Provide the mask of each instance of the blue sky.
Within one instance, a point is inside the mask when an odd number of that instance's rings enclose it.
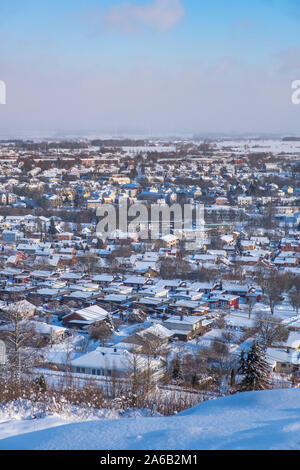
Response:
[[[90,130],[102,132],[151,132],[155,133],[222,132],[297,132],[300,122],[300,107],[291,104],[290,96],[291,80],[300,79],[300,4],[298,0],[254,0],[248,1],[226,0],[66,0],[62,1],[14,0],[0,0],[0,79],[5,80],[7,87],[7,104],[0,107],[0,127],[12,133],[21,130],[62,130]]]

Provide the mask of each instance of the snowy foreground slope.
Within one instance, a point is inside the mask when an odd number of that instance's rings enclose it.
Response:
[[[248,392],[206,402],[172,417],[146,417],[111,419],[65,424],[56,418],[48,417],[38,420],[8,421],[0,423],[0,449],[96,449],[100,450],[125,449],[144,450],[173,449],[177,450],[184,449],[192,450],[205,449],[300,449],[300,389],[287,389],[258,392]]]

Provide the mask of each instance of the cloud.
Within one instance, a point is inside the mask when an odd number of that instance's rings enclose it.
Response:
[[[183,6],[181,0],[152,0],[151,2],[146,4],[125,2],[119,5],[112,7],[105,12],[104,17],[104,21],[107,27],[117,30],[123,33],[130,33],[149,28],[161,32],[165,32],[175,27],[184,15],[185,11]]]
[[[279,71],[282,72],[287,72],[296,73],[300,74],[300,48],[295,47],[291,47],[278,53],[274,55],[274,57],[279,65]]]
[[[265,35],[265,28],[260,24],[247,17],[242,17],[236,21],[232,23],[231,28],[231,34],[237,37],[248,35],[256,35],[259,33],[264,33]]]

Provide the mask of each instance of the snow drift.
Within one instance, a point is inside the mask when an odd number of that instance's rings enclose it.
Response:
[[[111,419],[103,419],[85,422],[63,424],[66,422],[51,421],[51,416],[33,422],[27,421],[25,427],[23,421],[0,423],[0,449],[36,449],[73,449],[109,450],[118,449],[149,450],[172,449],[177,450],[226,449],[300,449],[300,389],[283,389],[267,391],[242,393],[220,399],[209,401],[171,417],[146,417]]]

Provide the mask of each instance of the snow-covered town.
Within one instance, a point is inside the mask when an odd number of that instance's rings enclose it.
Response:
[[[66,380],[79,384],[93,383],[101,388],[106,399],[116,400],[125,383],[134,384],[138,375],[143,383],[138,392],[130,390],[132,404],[146,400],[149,406],[164,409],[164,396],[177,392],[172,400],[174,411],[211,398],[229,394],[240,385],[239,363],[241,354],[257,343],[264,348],[271,388],[295,387],[300,381],[300,217],[299,141],[288,140],[199,141],[195,139],[170,141],[20,142],[2,142],[1,147],[1,203],[0,302],[1,317],[0,336],[6,349],[4,368],[13,369],[18,376],[28,372],[54,386]],[[131,207],[138,203],[147,208],[155,203],[162,211],[172,203],[204,206],[201,244],[190,248],[189,239],[174,229],[165,235],[162,227],[145,240],[137,232],[124,232],[117,228],[106,237],[97,231],[97,207],[106,204]],[[199,229],[192,222],[190,233]]]
[[[17,455],[27,459],[63,464],[64,450],[75,451],[76,465],[114,465],[131,468],[141,465],[203,465],[206,454],[210,466],[216,451],[300,450],[300,69],[299,2],[292,0],[209,0],[26,0],[1,0],[0,9],[0,451],[11,451],[12,463]]]

